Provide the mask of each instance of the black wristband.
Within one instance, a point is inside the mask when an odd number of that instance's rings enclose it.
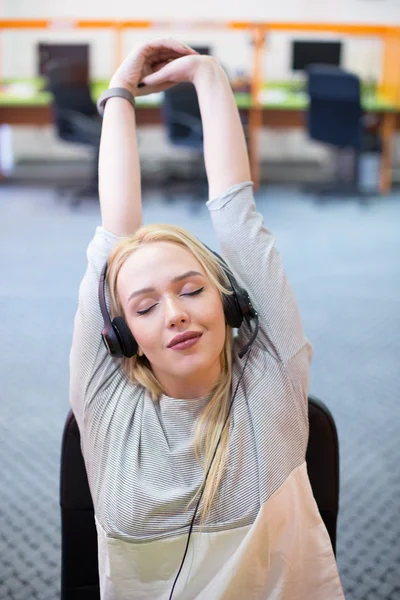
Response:
[[[97,103],[97,109],[100,116],[103,117],[105,104],[109,98],[114,97],[120,97],[125,99],[129,101],[134,108],[136,107],[135,103],[135,99],[133,95],[125,88],[114,87],[116,88],[110,88],[105,91],[101,95]]]

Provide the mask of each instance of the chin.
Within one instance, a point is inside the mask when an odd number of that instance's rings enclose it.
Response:
[[[219,360],[218,356],[216,356],[210,360],[210,356],[203,353],[194,354],[180,357],[179,356],[180,360],[176,361],[172,368],[176,373],[177,376],[185,376],[194,375],[196,372],[209,370],[215,367],[215,361]]]

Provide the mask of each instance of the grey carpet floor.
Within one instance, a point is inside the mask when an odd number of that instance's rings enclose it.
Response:
[[[400,297],[400,194],[374,200],[364,206],[352,200],[340,200],[319,204],[290,188],[262,188],[257,199],[258,206],[275,235],[299,303],[307,335],[314,345],[310,391],[330,407],[338,426],[341,461],[341,483],[337,557],[347,600],[400,600]],[[54,600],[59,598],[60,534],[58,495],[60,444],[63,425],[68,409],[68,358],[79,283],[85,268],[85,249],[99,221],[98,203],[87,201],[73,211],[49,189],[0,186],[0,255],[1,259],[0,314],[1,359],[0,364],[0,600]],[[172,222],[189,228],[207,244],[218,249],[204,205],[179,195],[174,203],[166,203],[159,191],[144,194],[144,220]]]

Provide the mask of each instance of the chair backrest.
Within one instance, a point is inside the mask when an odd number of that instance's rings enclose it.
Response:
[[[336,424],[328,407],[320,400],[310,395],[308,399],[309,417],[309,439],[306,454],[306,459],[309,478],[315,499],[320,513],[330,537],[334,553],[336,554],[337,521],[339,508],[339,445]]]
[[[74,416],[71,410],[67,416],[62,439],[60,476],[61,536],[61,600],[100,600],[99,584],[97,534],[94,519],[94,511],[85,468],[80,446],[80,433]],[[309,413],[310,433],[306,457],[309,477],[315,499],[331,540],[334,552],[336,552],[336,532],[339,501],[339,460],[338,439],[335,423],[329,410],[321,401],[309,396]]]
[[[320,65],[312,65],[307,70],[308,80],[307,84],[309,99],[309,107],[307,113],[307,124],[309,136],[315,140],[341,147],[348,147],[360,149],[362,141],[362,112],[360,89],[360,81],[358,77],[337,67]]]
[[[74,137],[74,129],[71,125],[69,115],[73,112],[90,117],[95,117],[97,114],[97,108],[92,98],[89,83],[87,80],[83,65],[70,63],[65,61],[53,61],[48,65],[47,78],[47,89],[52,93],[53,99],[53,111],[55,123],[59,137],[67,141],[80,141]]]
[[[203,140],[203,134],[200,110],[197,93],[192,83],[184,82],[170,88],[164,92],[164,100],[161,108],[164,122],[166,128],[169,141],[173,144],[190,146],[194,148],[202,148]]]
[[[60,474],[61,537],[61,600],[100,600],[98,565],[97,533],[94,520],[94,510],[85,467],[80,445],[80,434],[74,414],[70,410],[65,424],[62,440]]]

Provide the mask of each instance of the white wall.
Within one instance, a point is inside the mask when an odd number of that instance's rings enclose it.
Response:
[[[97,0],[70,0],[64,5],[56,0],[2,0],[1,4],[3,16],[10,17],[42,18],[46,17],[87,18],[147,18],[206,19],[204,18],[238,20],[242,19],[292,21],[324,21],[374,23],[390,23],[399,19],[399,0],[327,0],[323,3],[319,0],[281,0],[281,2],[261,2],[257,0],[248,0],[244,3],[240,0],[230,0],[229,3],[213,0],[206,0],[191,3],[180,0],[170,0],[166,3],[160,0],[147,3],[136,3],[126,0],[101,1]]]
[[[0,0],[0,10],[5,18],[53,18],[58,25],[62,19],[92,18],[105,19],[176,19],[177,24],[189,19],[231,21],[229,20],[343,22],[400,25],[400,0],[282,0],[274,2],[266,2],[259,0],[218,0],[203,0],[196,2],[177,0],[145,2],[118,0],[104,2],[97,0],[71,0],[67,3],[62,3],[57,0]],[[93,78],[108,78],[112,73],[115,62],[114,39],[112,32],[108,31],[81,30],[77,31],[55,28],[51,30],[3,31],[0,36],[1,77],[31,77],[36,75],[36,44],[40,41],[81,41],[90,43],[90,70]],[[191,44],[204,43],[211,45],[215,54],[233,76],[237,69],[249,72],[251,65],[251,45],[248,33],[206,29],[193,31],[178,26],[174,29],[136,30],[124,33],[124,51],[127,52],[137,42],[154,36],[173,35]],[[344,38],[344,67],[357,73],[364,78],[379,79],[382,47],[379,41],[372,38],[350,38]],[[290,32],[274,32],[268,36],[264,67],[265,75],[268,79],[283,80],[291,78],[290,63],[290,39],[304,37],[311,38],[310,34],[298,34]],[[14,134],[16,154],[29,154],[34,147],[42,146],[44,154],[53,145],[40,140],[41,132],[34,129]],[[298,144],[299,133],[292,135],[293,141],[292,148],[303,154],[306,144]],[[290,149],[291,144],[280,135],[282,148]],[[339,38],[328,34],[324,37]],[[64,153],[60,145],[57,151]]]
[[[18,18],[53,18],[56,24],[61,19],[92,18],[107,19],[166,19],[180,21],[197,19],[227,21],[231,20],[342,22],[392,24],[400,24],[400,0],[281,0],[277,2],[263,2],[259,0],[233,0],[229,1],[202,0],[198,2],[189,2],[181,0],[138,2],[119,0],[104,2],[97,0],[71,0],[64,4],[56,0],[3,0],[3,17]],[[94,78],[108,78],[114,66],[114,38],[110,31],[79,31],[55,29],[49,30],[3,31],[0,41],[2,77],[30,77],[36,73],[36,42],[41,41],[88,41],[91,45],[91,73]],[[248,69],[251,63],[250,37],[244,33],[206,30],[193,32],[178,27],[167,31],[162,29],[129,31],[124,34],[124,43],[126,52],[136,42],[150,37],[168,34],[185,39],[188,43],[203,42],[210,43],[219,59],[232,71],[236,67]],[[345,38],[344,66],[357,72],[363,77],[378,77],[381,58],[380,42],[372,38]],[[290,76],[290,39],[302,37],[292,32],[275,32],[269,36],[265,68],[269,78],[287,80]],[[309,33],[302,36],[311,38]]]

